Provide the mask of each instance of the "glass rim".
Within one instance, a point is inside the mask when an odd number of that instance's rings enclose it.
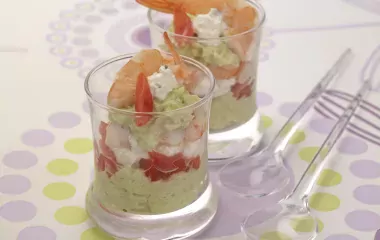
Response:
[[[92,68],[90,72],[86,76],[84,83],[84,87],[88,100],[96,105],[101,108],[111,112],[116,113],[131,115],[137,115],[142,116],[146,115],[153,116],[165,116],[169,115],[173,113],[177,113],[189,109],[195,109],[201,106],[207,102],[213,96],[213,92],[215,87],[216,81],[211,71],[203,64],[191,58],[180,55],[184,62],[189,62],[205,73],[210,79],[211,83],[210,88],[206,95],[198,101],[184,107],[173,110],[162,112],[139,112],[116,108],[111,106],[107,104],[104,104],[95,99],[92,91],[90,90],[89,85],[91,79],[96,72],[100,70],[106,66],[121,60],[131,58],[139,52],[134,53],[122,54],[104,61]],[[170,53],[159,51],[164,54],[171,55]]]
[[[162,33],[167,32],[169,36],[170,35],[176,37],[180,37],[184,39],[205,41],[226,40],[236,37],[242,36],[249,33],[258,31],[263,25],[266,19],[266,14],[264,9],[262,5],[259,3],[249,0],[245,0],[245,1],[254,6],[261,16],[259,19],[259,23],[257,25],[250,29],[246,31],[236,34],[228,36],[218,37],[208,38],[204,38],[192,36],[186,36],[172,32],[170,32],[154,23],[152,16],[152,12],[160,12],[152,9],[148,9],[147,13],[147,17],[150,24],[152,26],[158,30]]]

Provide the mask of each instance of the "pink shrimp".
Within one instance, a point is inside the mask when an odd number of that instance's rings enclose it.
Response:
[[[190,36],[192,37],[196,36],[192,21],[187,14],[195,15],[208,13],[213,8],[219,9],[223,16],[223,20],[228,27],[224,33],[227,36],[231,36],[246,32],[246,33],[229,39],[227,42],[230,48],[243,60],[249,59],[249,54],[254,46],[254,32],[248,32],[256,25],[257,11],[244,0],[160,0],[136,0],[139,4],[158,11],[173,14],[174,33],[179,36],[175,36],[177,45],[181,46],[185,43],[191,43],[191,39],[185,38]],[[222,68],[215,66],[208,66],[216,77],[216,79],[227,79],[223,76],[234,77],[238,74],[239,66],[230,66],[226,68]]]
[[[195,113],[194,111],[194,117],[185,131],[185,140],[189,142],[192,142],[197,140],[201,138],[207,129],[206,128],[206,122],[202,114],[196,111]]]
[[[107,100],[109,105],[118,108],[126,108],[131,106],[135,104],[136,98],[136,86],[138,78],[142,72],[145,76],[149,76],[158,71],[160,67],[163,63],[163,58],[161,54],[158,50],[154,49],[149,49],[147,50],[142,50],[131,59],[121,69],[118,73],[116,79],[111,87],[109,91]]]

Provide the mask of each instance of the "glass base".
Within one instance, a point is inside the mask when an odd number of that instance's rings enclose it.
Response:
[[[94,197],[91,185],[88,191],[86,201],[86,209],[91,219],[103,230],[117,239],[152,240],[156,240],[184,239],[199,234],[207,227],[214,217],[216,213],[218,204],[218,196],[210,182],[204,193],[194,202],[190,205],[184,208],[171,213],[155,215],[143,215],[127,213],[118,214],[110,212],[101,207]]]
[[[212,133],[209,134],[208,143],[208,154],[209,162],[214,163],[224,163],[232,158],[242,155],[250,151],[254,151],[259,148],[261,141],[263,137],[263,132],[261,127],[260,114],[257,110],[251,119],[243,124],[231,129],[222,132]]]

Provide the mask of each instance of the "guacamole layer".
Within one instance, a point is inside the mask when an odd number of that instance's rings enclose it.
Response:
[[[210,124],[210,133],[222,131],[242,124],[246,122],[253,117],[257,110],[256,101],[256,95],[254,90],[251,95],[251,96],[237,100],[238,99],[234,98],[232,92],[226,94],[213,99],[211,109]]]
[[[110,179],[105,172],[96,172],[95,179],[92,190],[94,195],[99,202],[106,208],[112,211],[121,212],[126,212],[140,214],[161,214],[175,211],[187,206],[196,200],[205,190],[208,184],[207,173],[205,163],[207,161],[201,161],[200,169],[195,170],[193,169],[187,172],[182,172],[172,175],[168,180],[152,182],[145,176],[143,170],[130,167],[124,167],[117,172]]]

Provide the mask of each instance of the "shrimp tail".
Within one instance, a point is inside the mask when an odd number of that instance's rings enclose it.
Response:
[[[175,49],[174,45],[171,41],[167,33],[168,32],[164,32],[164,35],[163,33],[165,44],[166,44],[168,48],[170,53],[172,54],[175,64],[179,64],[178,65],[182,63],[182,59]]]
[[[148,8],[153,9],[160,12],[172,14],[178,5],[179,4],[174,1],[166,0],[136,0],[136,2]],[[180,2],[179,0],[178,2]]]

